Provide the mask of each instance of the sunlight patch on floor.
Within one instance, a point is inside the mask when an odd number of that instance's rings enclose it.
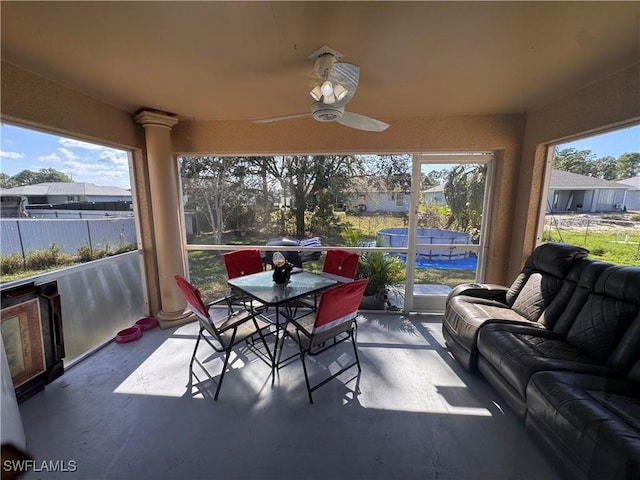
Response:
[[[188,367],[194,344],[194,340],[190,338],[169,338],[162,343],[144,362],[115,389],[113,393],[175,397],[181,397],[188,393],[189,372]],[[221,369],[222,363],[217,354],[210,355],[210,348],[206,352],[203,346],[202,356],[199,351],[198,358],[202,361],[206,362],[207,368],[216,373]],[[245,365],[241,359],[232,357],[231,362],[231,369],[241,368]],[[193,369],[199,369],[196,363]],[[185,342],[190,345],[185,349]]]

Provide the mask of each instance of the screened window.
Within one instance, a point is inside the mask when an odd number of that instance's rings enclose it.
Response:
[[[47,134],[7,124],[1,124],[3,155],[0,190],[3,205],[11,202],[14,207],[2,213],[1,243],[2,249],[2,281],[14,280],[67,266],[137,249],[137,238],[134,211],[128,207],[132,201],[128,152],[73,139]]]

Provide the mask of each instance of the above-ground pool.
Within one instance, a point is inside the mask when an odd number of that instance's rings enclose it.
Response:
[[[470,234],[459,231],[444,230],[432,228],[417,228],[417,244],[448,244],[463,245],[472,243],[472,238]],[[416,252],[417,260],[423,259],[432,260],[459,260],[468,258],[470,254],[469,250],[460,249],[448,250],[426,249],[421,245]],[[404,227],[399,227],[395,228],[386,228],[378,231],[378,238],[383,242],[385,246],[394,247],[407,247],[408,228]]]

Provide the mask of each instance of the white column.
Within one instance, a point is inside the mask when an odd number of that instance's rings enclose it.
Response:
[[[171,129],[179,120],[171,115],[153,111],[142,111],[135,116],[135,120],[145,128],[146,144],[154,238],[159,279],[161,310],[155,314],[161,327],[165,328],[183,323],[188,320],[190,312],[186,307],[186,303],[175,282],[174,274],[185,276],[185,261],[181,238],[179,201],[180,197],[177,167],[173,155],[171,143]]]

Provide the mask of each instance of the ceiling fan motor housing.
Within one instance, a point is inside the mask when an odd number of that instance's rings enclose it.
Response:
[[[312,103],[312,114],[315,120],[322,122],[329,122],[339,120],[342,116],[344,111],[344,107],[340,108],[336,108],[319,101]]]

